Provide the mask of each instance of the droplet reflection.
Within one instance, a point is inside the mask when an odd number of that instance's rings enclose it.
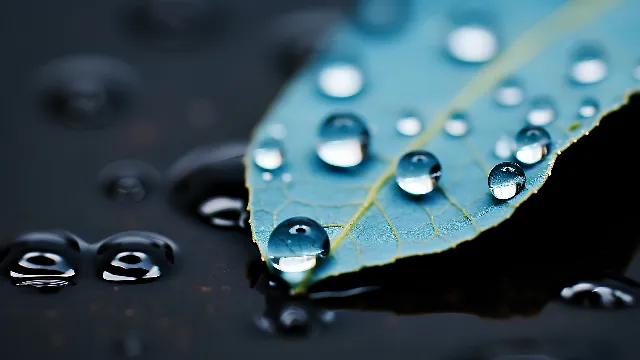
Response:
[[[360,93],[364,86],[365,78],[362,69],[353,63],[345,61],[333,61],[327,63],[319,69],[317,76],[317,85],[321,93],[329,97],[342,99],[352,97]]]
[[[319,131],[319,141],[316,147],[317,154],[321,160],[330,165],[338,167],[347,168],[359,165],[367,156],[369,144],[369,133],[363,121],[358,117],[352,114],[334,114],[325,119],[321,125]]]
[[[410,152],[402,156],[398,163],[396,171],[396,182],[400,188],[409,194],[414,195],[423,195],[429,193],[434,190],[441,176],[441,166],[439,160],[432,154],[426,151],[419,150]]]
[[[570,69],[570,77],[573,82],[580,85],[587,85],[599,83],[605,79],[608,73],[608,65],[606,60],[604,51],[598,46],[586,45],[579,48],[574,52]]]
[[[284,159],[284,155],[281,142],[274,138],[266,138],[259,143],[254,151],[253,158],[256,165],[265,170],[275,170],[282,166]]]

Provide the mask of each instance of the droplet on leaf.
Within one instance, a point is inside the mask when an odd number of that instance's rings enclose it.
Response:
[[[273,266],[277,269],[285,273],[302,272],[312,269],[327,256],[330,246],[328,235],[324,228],[314,220],[304,217],[292,217],[278,224],[271,234],[268,241],[268,248],[269,258]]]
[[[235,227],[237,226],[244,227],[245,216],[242,215],[246,213],[246,203],[242,199],[222,196],[208,199],[199,206],[198,211],[199,215],[215,226],[224,227]]]
[[[526,176],[524,171],[518,164],[511,162],[504,162],[495,166],[491,171],[488,177],[488,184],[490,191],[495,198],[501,200],[507,200],[512,198],[518,194],[524,189],[526,181]]]
[[[512,158],[515,147],[515,142],[510,136],[504,135],[497,140],[494,149],[494,153],[499,159],[506,160]]]
[[[467,118],[465,114],[460,112],[457,112],[450,115],[449,119],[445,122],[444,127],[445,132],[450,135],[456,137],[460,137],[464,136],[468,133],[469,129],[469,124]]]
[[[319,128],[319,141],[316,147],[317,154],[321,160],[330,165],[338,167],[347,168],[355,166],[361,163],[367,156],[369,144],[369,133],[364,122],[358,116],[351,114],[333,114],[326,118]]]
[[[544,128],[536,126],[526,126],[518,132],[515,138],[516,146],[515,158],[521,163],[525,165],[532,165],[538,163],[546,156],[549,151],[551,140],[549,133]]]
[[[254,161],[256,165],[265,170],[275,170],[282,166],[284,159],[284,155],[281,142],[274,138],[269,137],[262,140],[255,149],[253,155]]]
[[[570,68],[570,77],[573,82],[580,85],[586,85],[599,83],[606,78],[608,71],[608,65],[606,60],[604,51],[599,47],[590,45],[586,45],[579,48],[574,52]]]
[[[402,156],[398,163],[396,171],[396,181],[399,187],[407,193],[413,195],[423,195],[429,193],[434,190],[441,176],[441,166],[439,160],[432,154],[426,151],[420,150],[410,152]]]
[[[555,120],[557,116],[557,112],[556,107],[554,102],[551,98],[544,96],[534,98],[531,102],[531,105],[526,117],[527,122],[531,125],[536,126],[545,126],[551,123]]]
[[[359,0],[355,10],[354,20],[358,27],[366,32],[378,34],[387,33],[393,33],[400,29],[407,19],[410,12],[409,1],[405,0]]]
[[[361,68],[352,62],[341,60],[326,62],[318,71],[316,81],[320,92],[325,95],[332,98],[341,98],[341,99],[353,97],[361,92],[364,86],[364,74]]]
[[[586,98],[582,100],[578,110],[578,119],[588,119],[593,117],[597,114],[599,110],[599,106],[598,101],[592,98]]]
[[[496,34],[488,27],[478,24],[467,24],[456,27],[448,36],[447,43],[448,51],[453,58],[459,61],[467,63],[485,63],[492,59],[497,55],[499,48],[498,40]]]
[[[398,132],[402,135],[412,137],[418,135],[422,131],[423,125],[421,119],[417,115],[408,113],[403,115],[396,123],[396,128]]]
[[[508,78],[497,88],[495,96],[498,104],[505,107],[513,107],[521,104],[525,97],[524,89],[521,83],[516,79],[512,78]]]

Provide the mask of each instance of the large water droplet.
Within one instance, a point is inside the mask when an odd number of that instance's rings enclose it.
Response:
[[[561,297],[566,301],[574,305],[588,305],[592,307],[609,309],[618,308],[626,308],[635,305],[635,297],[629,292],[617,288],[609,283],[603,284],[588,282],[581,282],[572,286],[566,287],[561,291]]]
[[[582,120],[592,118],[598,114],[599,110],[599,105],[598,101],[592,98],[586,98],[581,101],[579,106],[578,113],[578,118]]]
[[[398,132],[402,135],[412,137],[418,135],[422,131],[423,125],[421,120],[416,114],[407,113],[402,116],[397,120],[396,124],[396,128]]]
[[[414,195],[423,195],[429,193],[434,190],[441,176],[441,166],[439,160],[432,154],[426,151],[420,150],[410,152],[402,156],[398,163],[396,170],[396,181],[400,188],[409,194]]]
[[[498,40],[496,34],[488,27],[478,24],[467,24],[455,28],[448,36],[447,43],[448,51],[453,58],[459,61],[467,63],[484,63],[492,59],[497,55],[499,48]]]
[[[529,124],[535,126],[545,126],[551,123],[555,120],[557,116],[557,112],[556,107],[554,102],[551,98],[544,96],[546,97],[538,97],[534,98],[531,102],[530,108],[527,114],[526,119]]]
[[[549,133],[544,128],[535,126],[526,126],[518,132],[515,138],[516,146],[515,158],[521,163],[525,165],[532,165],[538,163],[546,156],[549,151],[551,140]]]
[[[525,95],[524,89],[522,85],[517,79],[509,78],[502,82],[502,84],[497,88],[495,96],[497,103],[502,106],[507,107],[513,107],[521,104],[524,99]]]
[[[360,0],[355,8],[355,14],[354,19],[359,28],[367,32],[378,34],[385,33],[393,33],[399,30],[402,26],[406,22],[410,12],[410,5],[408,0]]]
[[[317,263],[323,260],[327,255],[329,251],[330,243],[327,233],[323,227],[314,220],[304,217],[294,217],[281,222],[272,232],[268,241],[268,248],[269,258],[273,266],[277,269],[285,273],[302,272],[309,270],[315,267]]]
[[[456,112],[451,114],[448,120],[445,122],[444,127],[445,132],[450,135],[456,137],[460,137],[465,136],[468,132],[470,127],[467,118],[465,114],[460,112]]]
[[[358,94],[363,90],[365,79],[363,71],[359,66],[352,62],[344,60],[335,60],[333,61],[328,61],[319,68],[316,79],[318,88],[322,94],[332,98],[338,98],[343,99],[352,97]]]
[[[512,198],[518,194],[524,189],[526,181],[526,176],[524,171],[518,164],[511,162],[504,162],[495,166],[491,171],[488,177],[488,185],[490,191],[494,197],[500,200],[507,200]]]
[[[256,165],[265,170],[276,170],[284,163],[284,155],[281,142],[274,138],[268,137],[270,138],[263,139],[258,145],[254,151],[253,158]]]
[[[494,146],[494,153],[499,159],[506,160],[512,158],[515,147],[515,143],[514,139],[506,135],[499,138]]]
[[[588,45],[579,48],[574,52],[570,68],[570,79],[575,83],[581,85],[586,85],[599,83],[606,78],[608,71],[608,66],[604,51],[600,47]]]
[[[369,140],[369,133],[364,122],[358,117],[352,114],[334,114],[325,119],[321,125],[319,131],[319,141],[316,147],[317,154],[321,160],[328,164],[333,166],[346,168],[355,166],[359,164],[365,159],[368,154]]]

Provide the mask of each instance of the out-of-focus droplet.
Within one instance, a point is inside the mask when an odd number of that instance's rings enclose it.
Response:
[[[449,34],[447,38],[447,48],[450,55],[455,59],[461,62],[468,63],[484,63],[493,59],[499,51],[500,47],[497,35],[493,29],[483,24],[472,21],[465,20],[457,25]]]
[[[423,195],[429,193],[434,190],[441,176],[441,166],[439,160],[432,154],[426,151],[419,150],[410,152],[402,156],[398,163],[396,170],[396,182],[400,188],[410,195]]]
[[[570,78],[575,84],[584,85],[596,84],[604,80],[608,74],[608,64],[604,50],[600,46],[584,45],[575,50],[571,58],[570,71]]]
[[[507,107],[513,107],[521,104],[525,97],[525,92],[521,82],[514,78],[510,78],[505,80],[500,84],[496,90],[495,98],[497,103],[502,106]]]
[[[408,20],[408,18],[411,12],[410,1],[406,0],[359,0],[355,8],[354,21],[359,28],[365,32],[376,34],[386,34],[398,32]]]
[[[468,133],[470,128],[469,123],[465,114],[460,112],[455,112],[447,119],[444,125],[444,131],[451,136],[456,137],[463,137]]]
[[[530,108],[527,114],[526,119],[529,124],[535,126],[545,126],[551,123],[555,120],[557,116],[557,112],[556,107],[554,101],[550,98],[545,96],[533,98],[531,102]]]
[[[363,90],[365,82],[365,78],[363,70],[359,66],[352,62],[340,60],[326,61],[318,70],[316,78],[318,88],[321,93],[331,98],[343,99],[352,97],[357,95]]]
[[[518,132],[515,138],[516,144],[515,158],[523,165],[533,165],[543,160],[549,151],[551,143],[551,138],[548,132],[543,127],[530,126],[526,126]]]
[[[578,118],[582,120],[589,119],[594,117],[598,114],[599,110],[599,103],[596,99],[590,98],[584,98],[581,102],[578,109]]]
[[[284,155],[282,143],[278,140],[274,138],[266,138],[259,142],[259,143],[254,150],[253,156],[254,162],[256,165],[265,170],[275,170],[281,167],[284,161]]]
[[[502,135],[496,142],[494,146],[494,152],[495,156],[502,160],[506,160],[510,159],[513,155],[515,148],[515,143],[514,139],[506,135]]]
[[[158,171],[151,166],[138,160],[126,159],[109,164],[103,169],[99,175],[99,180],[108,197],[113,200],[120,202],[137,202],[143,200],[152,191],[154,186],[157,187],[160,181],[161,176]]]
[[[416,114],[408,113],[401,116],[396,122],[396,129],[400,134],[405,136],[412,137],[418,135],[422,130],[423,124],[420,118]]]
[[[351,114],[333,114],[326,118],[320,126],[319,131],[319,141],[316,147],[316,151],[319,158],[327,164],[336,167],[347,168],[356,166],[363,162],[368,155],[369,141],[369,132],[364,122],[358,116]]]
[[[269,260],[276,269],[286,273],[294,273],[307,271],[313,268],[326,257],[329,251],[330,243],[327,233],[322,226],[315,221],[305,217],[294,217],[281,222],[272,232],[268,241],[268,248]]]

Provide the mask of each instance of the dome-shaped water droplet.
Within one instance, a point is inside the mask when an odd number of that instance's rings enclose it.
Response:
[[[516,146],[515,158],[521,163],[525,165],[532,165],[541,161],[547,154],[549,150],[551,142],[551,138],[548,132],[544,128],[536,126],[526,126],[518,132],[515,138]]]
[[[456,137],[460,137],[465,136],[468,132],[470,127],[466,116],[464,113],[457,112],[450,115],[449,119],[445,122],[444,127],[445,132],[450,135]]]
[[[586,85],[598,83],[605,79],[608,73],[608,66],[604,51],[600,47],[587,45],[589,46],[582,46],[575,51],[572,58],[570,68],[570,77],[573,82],[580,85]]]
[[[515,147],[515,141],[510,137],[505,135],[496,141],[494,148],[494,154],[500,159],[506,160],[512,158]]]
[[[273,230],[268,241],[268,248],[269,258],[273,266],[280,271],[287,273],[303,272],[313,268],[328,255],[330,244],[328,235],[324,228],[314,220],[304,217],[293,217],[282,222]]]
[[[144,198],[145,194],[144,186],[138,178],[130,176],[125,176],[114,181],[110,190],[111,196],[116,200],[122,202],[135,202],[140,201]]]
[[[470,23],[456,27],[448,36],[447,41],[447,47],[450,54],[456,60],[467,63],[485,63],[492,59],[497,55],[499,48],[498,39],[496,35],[490,28],[480,24],[474,24]]]
[[[418,135],[422,131],[423,125],[421,120],[416,114],[407,113],[402,116],[397,120],[396,125],[396,130],[402,135],[412,137]]]
[[[497,88],[495,96],[497,103],[502,106],[507,107],[513,107],[521,104],[524,99],[525,95],[524,89],[522,85],[517,79],[509,78],[502,82],[502,84]]]
[[[526,176],[524,171],[518,164],[511,162],[504,162],[495,166],[491,171],[488,177],[488,185],[490,191],[494,197],[500,200],[507,200],[512,198],[518,194],[524,189],[526,181]]]
[[[142,200],[150,194],[160,181],[161,176],[157,170],[148,164],[132,159],[125,159],[108,164],[99,175],[99,179],[106,194],[110,199],[120,202],[137,202]]]
[[[422,150],[418,150],[407,153],[401,157],[398,163],[396,171],[396,181],[400,188],[411,195],[423,195],[429,193],[434,190],[441,176],[441,166],[439,161],[432,153]]]
[[[529,124],[535,126],[545,126],[551,123],[555,120],[557,116],[557,112],[556,107],[554,102],[551,98],[547,97],[535,97],[531,102],[530,108],[526,116],[526,119]]]
[[[270,138],[263,139],[258,145],[254,151],[253,158],[256,165],[265,170],[276,170],[284,163],[284,155],[281,142],[274,138],[268,137]]]
[[[316,147],[317,154],[321,160],[328,164],[333,166],[346,168],[355,166],[361,163],[367,157],[369,142],[369,133],[364,122],[359,117],[352,114],[335,114],[326,118],[319,128],[319,141]]]
[[[581,101],[579,106],[578,113],[578,119],[588,119],[593,117],[597,115],[599,111],[599,105],[598,101],[592,98],[586,98]]]
[[[330,61],[324,64],[319,68],[316,79],[318,88],[322,94],[332,98],[338,98],[342,99],[352,97],[360,93],[364,87],[365,77],[362,69],[354,63],[346,60]]]

